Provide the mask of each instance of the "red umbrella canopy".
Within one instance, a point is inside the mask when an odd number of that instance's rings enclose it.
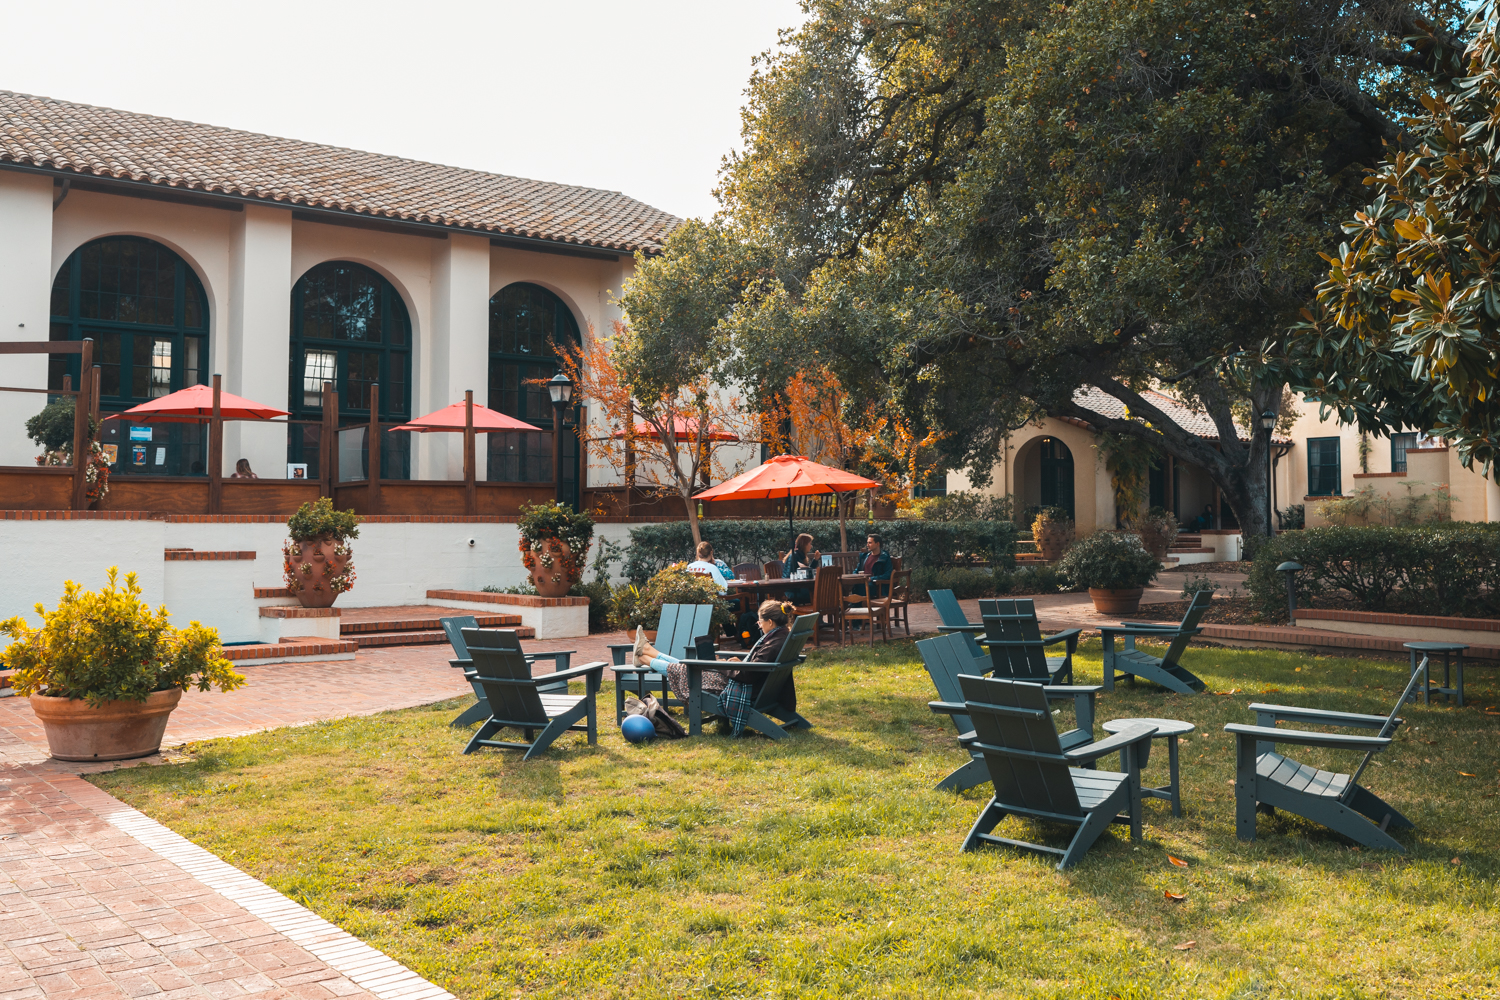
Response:
[[[672,430],[673,436],[680,440],[697,440],[698,422],[689,418],[679,418],[673,420]],[[740,440],[738,435],[710,425],[704,440],[727,441],[736,442]],[[634,425],[635,436],[655,439],[660,436],[653,425],[643,422],[639,422]],[[613,437],[624,438],[626,432],[622,429],[614,432]]]
[[[803,456],[774,456],[758,467],[697,494],[695,498],[703,500],[779,498],[793,496],[847,492],[880,487],[882,483],[814,462]]]
[[[417,432],[463,432],[466,425],[466,403],[457,403],[390,429]],[[486,407],[475,404],[473,408],[473,425],[476,433],[503,431],[542,431],[539,428]]]
[[[192,423],[211,419],[213,412],[213,388],[207,385],[194,385],[147,402],[111,416],[105,419],[126,419],[138,423]],[[220,390],[220,409],[222,420],[264,420],[288,416],[288,411],[254,402]]]

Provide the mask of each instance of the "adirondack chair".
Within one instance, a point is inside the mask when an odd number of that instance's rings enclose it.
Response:
[[[476,617],[470,615],[441,618],[440,622],[455,654],[455,658],[449,660],[450,666],[469,671],[472,667],[472,662],[462,633],[464,629],[478,629]],[[475,704],[453,719],[449,725],[455,728],[465,728],[490,717],[490,712],[481,687],[471,680],[471,686],[478,700]],[[538,660],[553,660],[555,672],[566,671],[570,666],[571,656],[576,650],[524,653],[526,663],[531,664]],[[567,693],[567,681],[557,682],[544,679],[539,690],[546,694]],[[486,632],[511,630],[480,630]]]
[[[1066,749],[1054,726],[1043,685],[969,675],[958,676],[963,702],[931,702],[932,710],[971,718],[976,736],[969,749],[982,755],[994,786],[994,794],[979,815],[962,846],[965,851],[988,845],[1014,847],[1060,857],[1059,870],[1075,865],[1111,822],[1128,823],[1132,840],[1141,840],[1142,801],[1137,746],[1148,744],[1156,728],[1148,725],[1134,726],[1106,740]],[[991,835],[993,828],[1009,813],[1079,826],[1066,849]],[[1116,753],[1120,754],[1124,771],[1110,772],[1074,767]]]
[[[1103,642],[1103,682],[1106,690],[1113,690],[1116,672],[1133,680],[1137,676],[1179,693],[1190,694],[1205,690],[1205,683],[1180,665],[1179,661],[1191,637],[1202,632],[1199,624],[1212,598],[1211,591],[1198,591],[1194,595],[1186,614],[1178,625],[1156,623],[1124,622],[1119,626],[1101,627]],[[1137,637],[1153,638],[1171,642],[1164,657],[1155,657],[1136,649],[1135,642]],[[1115,644],[1117,637],[1124,637],[1123,647],[1117,651]]]
[[[728,668],[766,673],[766,679],[749,715],[747,726],[773,739],[786,739],[788,730],[811,729],[811,724],[795,711],[781,708],[781,700],[793,681],[793,668],[804,659],[802,649],[817,627],[817,614],[796,617],[791,626],[790,633],[775,662],[752,662],[747,659],[750,651],[720,651],[718,660],[702,659],[683,659],[688,671],[690,695],[687,703],[690,735],[700,735],[703,716],[719,716],[718,696],[701,691],[702,670]],[[746,657],[736,663],[726,662],[727,658]]]
[[[1390,827],[1413,828],[1412,822],[1357,781],[1376,753],[1390,744],[1395,731],[1405,721],[1396,716],[1426,673],[1416,671],[1387,717],[1255,703],[1248,707],[1257,713],[1257,725],[1227,724],[1224,730],[1236,736],[1236,826],[1239,840],[1255,840],[1257,811],[1271,812],[1278,807],[1325,826],[1368,847],[1404,853],[1404,848],[1386,832]],[[1352,775],[1311,768],[1274,751],[1277,743],[1364,752],[1364,758]],[[1377,737],[1277,729],[1277,721],[1378,730]]]
[[[939,633],[957,633],[965,636],[967,646],[975,658],[986,655],[974,636],[984,630],[983,624],[976,625],[969,622],[957,599],[951,590],[929,590],[928,595],[940,618]]]
[[[972,656],[964,634],[955,633],[918,641],[916,645],[942,702],[955,703],[964,701],[958,677],[962,675],[981,675],[993,670],[993,661],[986,655]],[[1054,686],[1043,688],[1047,702],[1073,699],[1077,728],[1058,736],[1062,750],[1070,750],[1092,741],[1095,698],[1100,686]],[[957,729],[959,744],[970,750],[971,760],[945,777],[936,787],[960,792],[990,780],[983,756],[968,746],[975,738],[972,721],[965,715],[955,714],[952,718]]]
[[[656,638],[652,645],[663,653],[681,658],[695,655],[697,637],[709,635],[712,615],[711,605],[670,605],[663,605],[656,632]],[[616,723],[623,721],[625,693],[632,691],[642,698],[649,694],[658,694],[661,704],[666,707],[683,705],[682,700],[673,698],[666,677],[648,667],[636,666],[632,663],[633,644],[609,644],[613,662],[611,669],[615,676]]]
[[[996,662],[997,675],[1047,684],[1072,682],[1073,662],[1082,629],[1069,629],[1047,637],[1042,636],[1033,599],[981,601],[980,607],[986,635],[984,640]],[[1060,642],[1065,643],[1063,656],[1046,656],[1044,649]],[[1009,658],[1009,667],[1002,667],[1001,658]]]
[[[547,680],[565,683],[581,677],[587,686],[585,695],[542,693],[538,679],[533,678],[514,630],[465,629],[461,632],[473,660],[473,668],[465,673],[481,687],[492,714],[465,746],[465,755],[485,747],[525,750],[523,760],[529,760],[545,751],[557,737],[568,731],[585,731],[589,745],[597,744],[596,698],[606,663],[596,661],[549,676]],[[521,730],[525,742],[508,742],[490,738],[507,726]]]

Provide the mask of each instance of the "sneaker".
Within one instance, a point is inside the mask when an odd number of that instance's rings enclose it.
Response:
[[[633,663],[637,666],[649,666],[650,661],[642,651],[647,642],[644,627],[638,627],[636,631],[636,637],[634,642],[633,659]]]

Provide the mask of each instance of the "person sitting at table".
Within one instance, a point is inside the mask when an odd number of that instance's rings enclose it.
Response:
[[[883,588],[873,585],[882,582],[889,582],[893,569],[891,557],[883,551],[883,543],[880,534],[868,534],[865,548],[866,553],[859,561],[855,569],[855,573],[869,573],[874,594],[879,597],[883,592]],[[862,583],[854,585],[851,589],[852,594],[862,596],[866,595],[866,586]],[[863,601],[852,601],[851,603],[863,604]]]
[[[252,470],[250,464],[247,459],[242,458],[237,461],[236,468],[236,472],[229,478],[242,479],[258,479],[258,477]]]
[[[696,554],[697,558],[685,567],[688,572],[713,579],[720,593],[725,593],[728,589],[728,581],[727,574],[721,571],[715,560],[712,545],[706,541],[701,541],[696,548]]]
[[[704,694],[718,694],[720,714],[727,719],[731,734],[736,737],[742,734],[751,708],[759,695],[766,677],[764,672],[735,670],[731,661],[725,661],[725,669],[702,669],[701,688]],[[751,650],[748,661],[762,663],[775,662],[790,633],[788,623],[794,611],[792,604],[769,599],[759,606],[758,613],[762,637]],[[660,652],[645,639],[645,629],[637,629],[634,659],[635,665],[646,667],[666,676],[673,692],[686,701],[690,692],[688,673],[679,658]],[[793,692],[786,707],[795,710],[795,696]]]
[[[783,557],[783,576],[788,579],[795,579],[799,570],[806,570],[806,578],[814,578],[821,561],[821,553],[813,548],[813,538],[810,534],[802,533],[795,538],[794,548]],[[813,592],[809,589],[800,589],[790,593],[786,599],[796,605],[805,605],[811,602]]]

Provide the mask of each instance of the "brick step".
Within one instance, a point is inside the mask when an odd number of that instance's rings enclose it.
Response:
[[[1194,533],[1179,533],[1176,537],[1175,544],[1186,545],[1201,545],[1202,541],[1202,534]]]
[[[343,637],[381,633],[402,633],[435,630],[441,631],[441,617],[449,617],[445,615],[415,616],[393,619],[367,621],[341,621],[340,632]],[[497,614],[481,614],[474,615],[479,628],[508,628],[520,626],[523,620],[521,615]]]
[[[249,661],[308,656],[326,656],[357,653],[358,645],[354,641],[316,638],[284,638],[276,643],[261,643],[223,647],[222,655],[232,662]]]
[[[1211,547],[1186,547],[1177,545],[1173,545],[1169,550],[1169,554],[1200,553],[1212,553],[1216,550]]]
[[[446,635],[442,630],[429,631],[417,631],[360,633],[352,636],[352,640],[360,648],[392,646],[447,644],[448,640]],[[516,631],[519,639],[535,639],[535,629],[531,627],[518,627]]]

